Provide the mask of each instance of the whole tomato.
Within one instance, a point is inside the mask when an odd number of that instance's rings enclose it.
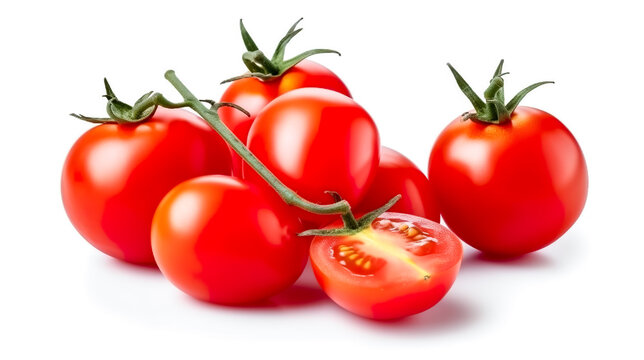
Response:
[[[498,117],[496,123],[478,119],[486,117],[472,114],[460,116],[449,124],[438,137],[431,152],[428,170],[444,222],[466,243],[486,253],[499,256],[516,256],[540,249],[555,241],[569,229],[579,216],[584,206],[587,195],[588,179],[586,163],[579,145],[569,130],[553,116],[541,110],[515,105],[534,85],[522,92],[510,102],[505,117]],[[461,76],[453,70],[458,81]],[[494,83],[501,76],[495,76]]]
[[[249,130],[257,115],[270,101],[285,93],[295,89],[309,87],[324,88],[339,92],[350,97],[349,91],[339,77],[325,67],[315,62],[303,59],[308,56],[318,53],[333,52],[329,50],[316,49],[300,55],[291,60],[284,61],[274,55],[269,61],[257,48],[240,20],[240,27],[248,51],[245,55],[244,60],[252,73],[245,77],[239,77],[230,84],[223,94],[220,101],[237,104],[250,113],[250,117],[230,107],[222,107],[217,111],[223,123],[245,144]],[[241,176],[241,169],[242,159],[231,149],[234,176]],[[299,30],[294,30],[299,21],[289,30],[286,36],[289,40],[282,39],[276,53],[283,53],[285,47],[288,42]],[[278,72],[273,74],[266,70],[266,61]],[[263,64],[254,66],[255,62]],[[264,71],[259,73],[253,71]]]
[[[351,98],[334,91],[316,88],[305,88],[291,91],[275,99],[259,113],[249,132],[247,145],[257,158],[286,185],[308,200],[321,204],[333,202],[331,198],[324,191],[334,191],[351,204],[357,204],[367,192],[372,181],[376,174],[379,158],[379,138],[376,126],[367,112]],[[316,226],[330,222],[330,216],[317,215],[298,209],[297,212],[306,224]],[[243,170],[243,177],[263,186],[268,186],[251,167],[244,163]]]
[[[73,225],[88,242],[104,253],[127,262],[143,264],[153,264],[154,260],[150,244],[150,229],[153,214],[159,202],[168,191],[182,181],[205,174],[230,174],[230,157],[226,144],[201,118],[187,111],[158,108],[148,120],[133,124],[101,124],[84,133],[71,148],[64,165],[61,182],[62,198],[65,209]]]
[[[214,175],[192,179],[178,185],[165,196],[157,208],[152,224],[152,246],[157,263],[162,273],[179,289],[198,299],[221,304],[239,304],[255,302],[271,296],[291,285],[301,274],[307,262],[308,241],[296,235],[302,226],[286,204],[273,192],[266,192],[253,184],[230,176]]]
[[[432,190],[430,182],[420,169],[411,161],[403,155],[392,149],[383,146],[380,150],[380,160],[375,178],[363,200],[352,210],[357,213],[365,213],[373,210],[381,206],[397,194],[401,194],[402,198],[388,211],[409,214],[428,219],[440,223],[440,213]]]
[[[460,240],[448,229],[435,222],[412,215],[386,212],[378,217],[370,226],[354,234],[341,236],[317,236],[313,239],[310,250],[311,262],[316,278],[324,291],[332,300],[345,309],[361,316],[376,319],[390,319],[408,316],[427,310],[441,300],[452,286],[459,271],[463,252]],[[339,221],[328,228],[335,228],[342,226]]]

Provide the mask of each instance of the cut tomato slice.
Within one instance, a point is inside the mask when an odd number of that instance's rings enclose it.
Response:
[[[448,229],[433,221],[411,215],[396,213],[383,213],[369,228],[350,236],[318,236],[313,239],[310,254],[315,275],[322,288],[332,300],[342,307],[361,316],[377,319],[387,319],[398,318],[418,313],[428,309],[442,299],[452,285],[459,270],[463,252],[460,240]],[[329,228],[342,226],[339,222]]]

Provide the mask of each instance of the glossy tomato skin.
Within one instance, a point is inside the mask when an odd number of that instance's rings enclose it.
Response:
[[[324,191],[334,191],[338,193],[351,204],[357,204],[366,193],[376,173],[379,159],[379,135],[375,124],[367,112],[352,99],[335,91],[316,88],[305,88],[291,91],[277,98],[263,109],[258,115],[249,132],[247,146],[266,167],[270,170],[286,185],[308,200],[322,204],[332,203],[333,199]],[[298,209],[297,213],[308,226],[328,224],[330,217],[312,214]],[[263,186],[268,186],[251,167],[244,163],[243,168],[243,177]]]
[[[459,271],[463,252],[460,240],[448,229],[433,221],[407,214],[386,212],[373,223],[371,228],[355,236],[337,237],[315,237],[312,242],[310,251],[311,263],[317,280],[324,291],[337,304],[351,312],[364,317],[380,320],[400,318],[422,312],[432,307],[444,297],[454,282]],[[342,223],[334,223],[328,228],[339,227]],[[387,242],[392,237],[396,240]],[[368,260],[369,268],[365,269]],[[359,255],[352,259],[355,254]]]
[[[72,224],[87,241],[102,252],[119,259],[138,264],[155,264],[150,244],[150,229],[153,213],[160,200],[175,185],[189,178],[207,174],[230,174],[230,156],[223,140],[200,118],[184,110],[170,110],[158,108],[150,119],[142,123],[129,125],[101,124],[84,133],[71,148],[64,165],[61,183],[63,204]]]
[[[269,297],[291,285],[301,274],[307,261],[308,241],[297,236],[302,227],[286,204],[276,195],[266,192],[252,184],[230,176],[214,175],[192,179],[178,185],[165,196],[155,214],[152,227],[152,246],[157,264],[164,275],[181,290],[198,299],[215,303],[232,305],[255,302]]]
[[[366,213],[378,208],[398,194],[403,196],[389,211],[409,214],[428,219],[440,223],[440,215],[437,203],[434,197],[430,182],[420,169],[410,160],[400,153],[392,149],[382,146],[380,152],[380,160],[375,178],[363,200],[353,209],[356,214]]]
[[[281,77],[270,81],[262,81],[256,78],[246,78],[232,82],[221,97],[221,102],[232,102],[242,107],[250,113],[249,117],[239,111],[229,107],[222,107],[217,111],[222,121],[244,144],[251,126],[259,112],[272,100],[285,93],[295,89],[309,87],[330,89],[351,97],[350,92],[340,78],[324,66],[309,60],[304,60],[285,72]],[[233,161],[233,174],[241,177],[241,169],[242,159],[230,148]]]
[[[429,172],[444,222],[466,243],[490,255],[503,256],[516,256],[538,250],[552,243],[569,229],[579,216],[585,204],[588,188],[588,177],[585,159],[577,142],[568,129],[553,116],[540,110],[528,107],[517,107],[509,122],[501,125],[484,124],[476,121],[462,121],[460,117],[449,124],[439,136],[432,150],[429,162]]]

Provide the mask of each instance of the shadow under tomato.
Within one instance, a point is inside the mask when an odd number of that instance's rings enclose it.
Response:
[[[554,264],[551,258],[544,254],[535,252],[513,257],[495,257],[477,251],[464,256],[462,263],[462,267],[461,271],[470,269],[471,268],[493,266],[504,266],[522,268],[539,268],[548,267]]]
[[[441,333],[458,330],[474,323],[479,317],[479,313],[469,303],[448,294],[446,298],[430,309],[418,314],[400,319],[384,320],[377,320],[355,317],[363,324],[373,329],[385,331],[390,334],[404,335],[405,337],[414,336],[425,336],[429,333]]]
[[[134,263],[128,262],[124,260],[108,257],[106,261],[114,264],[110,266],[118,266],[126,268],[131,269],[131,271],[146,272],[157,273],[161,275],[161,272],[156,264],[150,264]]]
[[[230,308],[249,309],[289,308],[305,306],[324,301],[330,301],[326,295],[319,286],[314,275],[309,262],[298,280],[290,287],[266,300],[254,303],[238,305],[225,305]]]
[[[321,301],[325,301],[327,298],[323,291],[318,288],[313,288],[306,286],[295,284],[276,295],[268,299],[253,303],[233,305],[221,305],[204,302],[213,306],[222,306],[227,308],[243,310],[259,310],[280,308],[283,309],[307,306]]]

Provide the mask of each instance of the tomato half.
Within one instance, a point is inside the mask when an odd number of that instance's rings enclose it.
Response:
[[[568,129],[558,119],[543,111],[528,107],[517,107],[508,122],[499,125],[482,123],[475,120],[464,121],[459,117],[449,124],[438,137],[432,150],[428,170],[444,221],[466,243],[486,253],[502,256],[514,256],[538,250],[552,243],[569,229],[579,216],[584,206],[588,189],[588,177],[585,159],[577,142]]]
[[[189,180],[178,185],[165,196],[155,213],[152,228],[152,246],[157,263],[161,271],[173,284],[186,293],[201,300],[224,304],[240,304],[258,301],[271,296],[291,285],[301,274],[307,261],[308,241],[297,236],[302,227],[287,205],[274,193],[268,193],[248,182],[230,176],[214,175]]]
[[[221,97],[221,102],[232,102],[242,107],[250,113],[250,117],[233,108],[227,107],[222,107],[217,111],[222,121],[241,141],[245,143],[251,126],[259,112],[272,100],[285,93],[295,89],[309,87],[330,89],[350,97],[349,91],[340,78],[324,66],[309,60],[303,60],[288,70],[279,78],[268,81],[263,81],[256,78],[245,78],[232,82]],[[241,169],[242,159],[230,148],[233,161],[233,174],[241,177]]]
[[[401,193],[402,197],[389,211],[396,212],[409,214],[432,220],[440,223],[440,213],[429,180],[415,164],[399,152],[383,146],[380,150],[380,161],[375,178],[363,200],[353,209],[354,213],[365,213],[380,207],[396,195]]]
[[[347,310],[362,316],[375,319],[387,319],[398,318],[418,313],[428,309],[440,301],[451,287],[459,270],[462,258],[462,246],[459,239],[448,229],[435,222],[411,215],[396,213],[384,213],[368,228],[354,235],[339,237],[320,236],[313,239],[310,252],[312,266],[316,277],[322,288],[331,299]],[[340,227],[340,222],[328,227]]]
[[[331,90],[315,88],[306,88],[291,91],[275,99],[259,113],[249,132],[247,146],[266,167],[270,170],[286,185],[308,200],[321,204],[334,202],[324,191],[334,191],[352,204],[357,204],[366,193],[376,173],[379,159],[379,137],[376,126],[367,112],[351,98]],[[313,214],[297,209],[299,216],[310,225],[328,224],[330,217]],[[243,177],[263,186],[268,186],[251,167],[244,163]]]
[[[151,118],[141,123],[124,125],[102,124],[91,129],[82,135],[72,147],[64,165],[61,183],[63,204],[71,222],[87,241],[102,252],[119,259],[134,263],[153,264],[154,260],[150,244],[150,228],[153,214],[160,200],[173,187],[186,179],[207,174],[230,174],[230,157],[226,144],[202,119],[184,110],[170,110],[158,108]]]

